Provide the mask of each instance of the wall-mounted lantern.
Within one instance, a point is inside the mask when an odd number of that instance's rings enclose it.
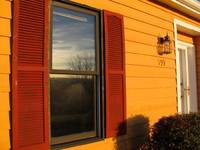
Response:
[[[158,54],[162,55],[165,54],[170,54],[172,52],[171,45],[171,41],[169,35],[167,34],[166,36],[162,37],[158,37],[157,48]]]

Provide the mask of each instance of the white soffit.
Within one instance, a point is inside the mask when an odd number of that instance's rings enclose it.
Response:
[[[200,2],[199,2],[196,0],[157,0],[168,5],[169,6],[174,8],[178,10],[183,12],[184,13],[189,15],[199,20],[200,20]]]

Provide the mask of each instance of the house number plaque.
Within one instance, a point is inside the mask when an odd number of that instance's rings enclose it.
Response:
[[[159,59],[158,61],[158,65],[162,67],[164,67],[166,65],[166,61],[163,59]]]

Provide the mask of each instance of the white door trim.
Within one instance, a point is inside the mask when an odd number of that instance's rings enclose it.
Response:
[[[200,34],[200,27],[195,26],[191,24],[185,22],[175,18],[174,20],[174,24],[176,27],[177,29],[177,26],[183,27],[184,28],[188,28],[186,29],[190,30],[194,32],[194,37],[195,35],[195,31],[197,35]]]
[[[179,55],[181,51],[184,51],[185,55],[185,60],[186,78],[187,86],[186,88],[190,90],[189,93],[191,93],[187,95],[187,110],[182,110],[183,105],[182,103],[184,102],[181,102],[181,107],[179,107],[179,110],[182,112],[188,113],[193,112],[197,112],[197,97],[196,74],[196,64],[195,53],[195,49],[194,45],[186,43],[179,41],[178,42],[178,48],[179,50],[177,51],[178,55]],[[181,72],[180,68],[183,68],[180,66],[178,67],[181,67],[176,69],[179,70]],[[183,92],[183,89],[182,89],[178,92]],[[178,101],[182,101],[183,99],[179,97],[181,99]],[[181,87],[179,82],[178,85],[180,87]],[[179,57],[177,61],[179,61],[180,57]],[[181,94],[185,95],[184,93]],[[178,77],[180,77],[179,75]]]
[[[185,43],[183,42],[178,41],[177,34],[178,31],[184,32],[193,36],[195,36],[200,35],[200,27],[195,26],[191,24],[187,23],[177,19],[174,19],[174,36],[175,42],[176,64],[177,83],[177,102],[178,106],[177,107],[178,113],[181,113],[182,112],[181,107],[181,94],[180,89],[181,91],[179,84],[180,86],[180,67],[179,69],[180,64],[178,49],[178,45],[182,45],[182,44],[184,45]],[[198,110],[197,106],[195,106],[194,111],[197,111]],[[187,45],[189,46],[191,44],[187,43],[186,44]],[[194,45],[193,46],[194,48]]]
[[[186,47],[184,46],[193,47],[196,45],[188,43],[181,41],[177,40],[177,42],[179,46],[180,47],[181,46],[183,46]]]

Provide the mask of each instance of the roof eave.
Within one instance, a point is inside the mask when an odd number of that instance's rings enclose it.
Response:
[[[161,2],[166,4],[171,7],[176,9],[194,18],[200,21],[200,2],[198,2],[195,0],[158,0]]]

